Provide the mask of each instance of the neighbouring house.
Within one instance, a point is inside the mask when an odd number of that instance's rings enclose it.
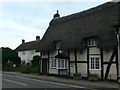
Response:
[[[41,64],[41,73],[45,74],[49,74],[64,75],[73,76],[74,73],[80,73],[84,77],[88,77],[92,73],[98,74],[99,78],[102,79],[111,79],[115,80],[117,79],[118,71],[118,64],[117,66],[118,61],[117,56],[118,58],[117,49],[117,40],[115,32],[113,25],[117,23],[119,19],[120,14],[119,7],[120,3],[114,2],[108,2],[106,3],[98,6],[81,12],[70,15],[64,17],[60,17],[59,13],[55,14],[53,19],[51,21],[48,28],[45,33],[41,41],[38,46],[37,51],[41,52],[41,59],[42,57]]]
[[[33,60],[33,57],[37,55],[40,55],[40,52],[34,52],[36,51],[37,43],[40,42],[40,37],[38,36],[36,36],[36,40],[34,41],[29,42],[25,42],[25,40],[22,40],[22,44],[20,45],[15,49],[18,53],[18,55],[21,59],[22,63],[20,64],[25,63],[26,64],[27,63],[31,64],[31,60]]]

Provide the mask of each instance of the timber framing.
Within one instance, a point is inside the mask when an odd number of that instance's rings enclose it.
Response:
[[[113,52],[109,61],[105,74],[105,80],[109,78],[108,77],[110,69],[111,66],[116,53],[116,47],[113,51]]]
[[[90,73],[89,68],[89,47],[87,47],[87,76],[88,78]]]
[[[75,69],[76,75],[78,73],[77,68],[77,50],[75,48],[74,52],[75,60]]]
[[[100,49],[100,53],[101,61],[101,78],[102,80],[104,76],[102,75],[104,75],[103,72],[104,72],[103,65],[103,49]]]

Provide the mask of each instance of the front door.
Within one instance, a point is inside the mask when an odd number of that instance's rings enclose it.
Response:
[[[42,73],[45,75],[47,75],[47,58],[43,58],[42,61]]]

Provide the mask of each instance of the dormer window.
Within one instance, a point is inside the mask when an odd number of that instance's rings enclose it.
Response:
[[[89,38],[87,41],[87,46],[97,46],[97,42],[96,38]]]
[[[61,44],[60,40],[54,42],[55,49],[57,49],[57,50],[61,48]]]

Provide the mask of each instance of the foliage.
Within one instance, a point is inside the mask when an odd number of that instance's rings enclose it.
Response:
[[[81,76],[81,73],[76,73],[78,74],[74,73],[73,76]]]
[[[32,67],[28,65],[22,65],[21,68],[21,73],[39,73],[39,67]]]
[[[13,64],[20,65],[21,63],[20,57],[18,57],[18,55],[16,51],[9,48],[3,48],[2,46],[2,63],[4,67],[6,63],[7,65],[8,61],[12,63]]]
[[[89,77],[98,77],[98,74],[92,73],[91,74],[90,72]]]
[[[21,73],[30,73],[31,69],[32,68],[28,65],[22,65],[21,68]]]
[[[12,67],[11,66],[10,71],[21,71],[21,66],[17,66],[19,67]]]
[[[33,57],[32,63],[32,67],[39,67],[39,62],[41,58],[39,58],[41,57],[37,55]]]

